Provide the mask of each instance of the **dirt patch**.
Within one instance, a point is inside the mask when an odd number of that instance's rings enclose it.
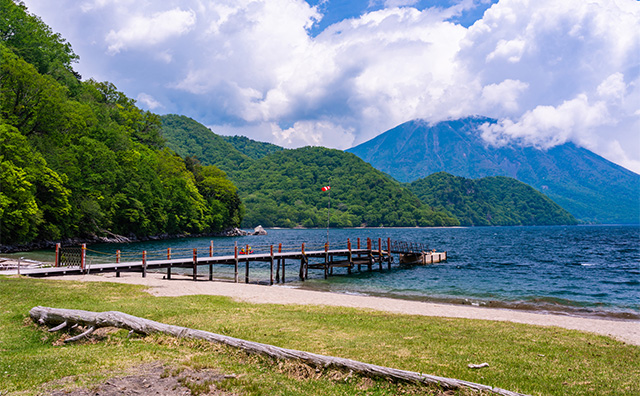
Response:
[[[196,370],[186,367],[174,367],[157,362],[132,368],[130,375],[112,378],[103,383],[86,388],[54,390],[42,394],[46,396],[142,396],[158,395],[169,396],[203,395],[230,396],[235,395],[218,389],[215,384],[229,378],[235,378],[235,375],[226,375],[211,369]],[[66,382],[62,379],[58,384]]]

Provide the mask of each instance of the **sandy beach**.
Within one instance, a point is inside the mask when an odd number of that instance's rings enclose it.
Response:
[[[534,313],[524,311],[410,301],[397,299],[304,290],[283,286],[269,286],[218,281],[201,281],[195,282],[187,278],[179,278],[168,280],[162,279],[163,275],[151,273],[144,279],[139,274],[123,273],[119,279],[113,274],[52,277],[47,279],[108,282],[145,285],[149,293],[155,296],[213,295],[230,297],[235,300],[254,303],[341,306],[405,314],[455,318],[462,318],[512,322],[543,326],[553,326],[605,335],[632,345],[640,345],[640,321],[629,321],[586,318],[562,315]]]

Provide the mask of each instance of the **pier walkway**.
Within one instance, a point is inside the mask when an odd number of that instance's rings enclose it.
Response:
[[[117,277],[122,272],[140,272],[144,278],[148,271],[166,270],[166,279],[171,279],[173,270],[178,268],[189,270],[194,281],[204,277],[208,266],[208,279],[213,281],[213,268],[219,265],[234,266],[234,282],[239,282],[241,267],[244,267],[244,282],[249,283],[250,268],[252,263],[268,263],[269,277],[269,284],[284,282],[286,274],[294,268],[300,280],[308,279],[309,270],[322,270],[325,278],[333,274],[335,268],[346,268],[348,275],[355,269],[361,271],[364,265],[370,272],[377,266],[379,270],[391,269],[395,253],[399,256],[398,264],[427,264],[446,260],[446,252],[440,253],[429,251],[423,245],[389,240],[385,241],[366,239],[366,246],[361,246],[359,237],[355,247],[348,238],[346,246],[332,249],[326,244],[309,248],[304,243],[298,248],[283,248],[282,244],[256,247],[234,245],[231,252],[228,248],[214,249],[213,242],[206,248],[194,248],[185,254],[186,249],[167,250],[151,252],[144,251],[137,254],[128,253],[124,255],[119,251],[112,255],[87,249],[86,245],[73,248],[57,246],[54,265],[49,267],[4,271],[0,271],[0,275],[18,274],[33,277],[41,277],[115,272]],[[222,252],[222,255],[214,255],[214,252]],[[91,253],[91,259],[87,258],[87,253]]]

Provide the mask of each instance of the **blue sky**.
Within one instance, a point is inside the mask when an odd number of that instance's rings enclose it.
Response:
[[[175,113],[190,116],[220,134],[238,134],[288,147],[316,145],[345,149],[365,141],[401,123],[418,118],[433,122],[472,115],[484,115],[500,120],[482,131],[488,144],[518,144],[546,148],[572,141],[640,174],[640,2],[633,0],[372,0],[366,1],[296,0],[24,0],[28,8],[71,42],[81,61],[75,67],[82,77],[111,82],[145,108],[160,114]]]
[[[440,8],[445,9],[455,6],[462,2],[454,0],[446,0],[442,1],[430,0],[420,0],[414,1],[410,0],[386,1],[379,0],[361,1],[339,1],[313,0],[306,2],[312,6],[316,6],[323,15],[322,19],[311,29],[311,35],[316,35],[331,25],[346,19],[357,18],[366,13],[377,11],[393,6],[409,6],[420,10],[424,10],[430,8]],[[498,0],[487,0],[480,2],[475,2],[472,7],[466,9],[450,19],[450,20],[467,27],[471,26],[474,22],[481,18],[485,11]]]

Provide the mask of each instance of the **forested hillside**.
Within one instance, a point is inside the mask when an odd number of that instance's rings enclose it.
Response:
[[[322,192],[321,188],[331,183],[331,227],[388,226],[432,226],[459,225],[458,221],[446,213],[434,211],[422,203],[406,188],[350,153],[318,147],[308,147],[292,150],[285,150],[276,146],[238,137],[230,139],[248,154],[241,153],[226,140],[195,121],[184,116],[163,116],[163,133],[170,147],[183,155],[192,156],[204,164],[220,166],[237,186],[246,209],[243,226],[288,227],[326,227],[328,218],[329,192]],[[272,152],[264,156],[267,150]]]
[[[269,143],[256,141],[243,136],[239,136],[222,136],[222,138],[231,144],[241,153],[255,160],[260,159],[272,153],[283,150],[285,148]]]
[[[487,177],[474,180],[456,176],[444,172],[440,172],[411,183],[409,187],[423,202],[436,209],[447,211],[457,218],[461,224],[466,226],[549,225],[556,225],[577,224],[576,219],[567,211],[533,188],[512,178],[499,176],[495,177]]]
[[[135,102],[120,92],[111,83],[91,80],[82,81],[71,66],[77,58],[70,45],[35,16],[29,14],[25,7],[10,0],[0,0],[0,207],[0,245],[21,244],[74,237],[87,238],[115,234],[139,237],[164,234],[207,233],[238,225],[241,220],[241,204],[235,187],[218,168],[199,165],[195,160],[186,162],[166,146],[161,134],[159,117],[136,107]]]
[[[161,115],[162,133],[167,142],[168,146],[182,157],[197,157],[204,165],[214,165],[226,171],[239,169],[247,167],[252,161],[250,157],[241,153],[230,143],[226,141],[223,137],[216,134],[200,123],[186,116],[176,115]]]
[[[331,196],[331,227],[386,226],[442,226],[459,225],[458,221],[446,213],[434,211],[419,201],[410,191],[355,156],[341,151],[317,147],[305,147],[300,149],[280,151],[267,156],[234,175],[233,180],[237,185],[247,209],[244,224],[252,226],[259,224],[267,226],[292,227],[298,225],[306,227],[324,227],[327,223],[327,214],[330,192]],[[330,191],[321,191],[322,187],[330,184]]]

